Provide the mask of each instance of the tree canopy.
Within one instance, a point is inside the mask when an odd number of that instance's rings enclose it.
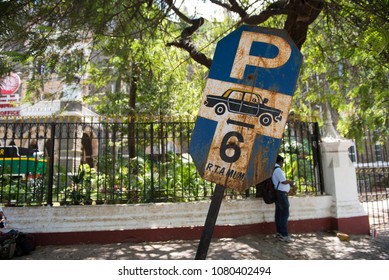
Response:
[[[110,115],[120,114],[127,115],[149,114],[179,116],[196,114],[207,71],[212,63],[212,56],[216,42],[241,24],[251,24],[285,29],[304,55],[304,62],[294,100],[293,112],[301,118],[313,120],[324,120],[326,110],[330,109],[337,121],[339,131],[346,137],[354,138],[361,135],[361,128],[366,125],[382,134],[388,134],[389,72],[388,68],[389,50],[389,0],[360,1],[356,0],[282,0],[278,1],[222,0],[198,0],[197,4],[204,1],[210,9],[221,9],[225,15],[222,20],[208,19],[193,11],[185,9],[187,1],[161,0],[84,0],[76,1],[48,0],[0,0],[0,74],[23,70],[28,81],[25,101],[33,102],[41,99],[58,98],[42,90],[43,84],[54,75],[66,83],[83,82],[83,86],[89,85],[90,90],[85,100],[96,106],[100,113]]]

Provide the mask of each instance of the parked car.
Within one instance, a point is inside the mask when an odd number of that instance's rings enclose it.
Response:
[[[237,89],[229,89],[224,92],[222,96],[216,95],[207,95],[207,99],[204,103],[205,106],[215,108],[215,113],[218,115],[223,115],[227,110],[232,113],[241,114],[259,117],[259,123],[264,126],[269,126],[273,121],[277,122],[281,121],[282,117],[282,111],[276,108],[265,105],[270,101],[266,98],[263,99],[260,95],[253,93],[244,91]]]

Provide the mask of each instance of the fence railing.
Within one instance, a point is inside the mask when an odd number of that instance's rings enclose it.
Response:
[[[362,142],[349,149],[349,155],[356,168],[357,181],[359,197],[360,201],[363,202],[368,212],[370,218],[370,222],[372,225],[389,226],[389,138],[383,139],[379,141],[375,140],[372,132],[365,128],[366,133]]]
[[[0,121],[0,204],[5,205],[48,205],[117,203],[182,202],[209,199],[213,193],[214,185],[200,177],[188,152],[189,143],[194,122],[189,120],[183,121],[160,120],[156,121],[138,120],[110,121],[75,119],[41,119],[33,120],[17,119]],[[316,195],[323,192],[318,148],[320,139],[317,123],[288,122],[280,152],[286,157],[285,171],[298,182],[296,195]],[[232,198],[255,196],[255,188],[251,188],[242,194],[227,188],[226,196]]]

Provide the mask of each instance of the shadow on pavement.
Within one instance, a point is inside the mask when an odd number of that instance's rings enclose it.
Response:
[[[272,235],[249,235],[236,238],[221,238],[212,240],[207,255],[207,260],[330,260],[389,260],[389,231],[382,231],[380,235],[375,238],[365,235],[351,235],[349,241],[342,241],[333,233],[309,233],[292,235],[294,242],[290,243],[285,243],[278,240]],[[137,243],[95,244],[88,244],[59,246],[55,245],[45,246],[39,246],[30,254],[14,259],[23,260],[193,260],[196,254],[198,244],[198,240],[174,240],[176,241]]]

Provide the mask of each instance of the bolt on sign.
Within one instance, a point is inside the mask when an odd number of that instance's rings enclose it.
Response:
[[[302,56],[298,49],[285,30],[265,28],[245,25],[240,27],[218,42],[209,75],[203,94],[201,106],[196,121],[189,148],[190,153],[199,172],[204,179],[236,190],[242,191],[270,177],[272,172],[285,127],[302,61]]]

